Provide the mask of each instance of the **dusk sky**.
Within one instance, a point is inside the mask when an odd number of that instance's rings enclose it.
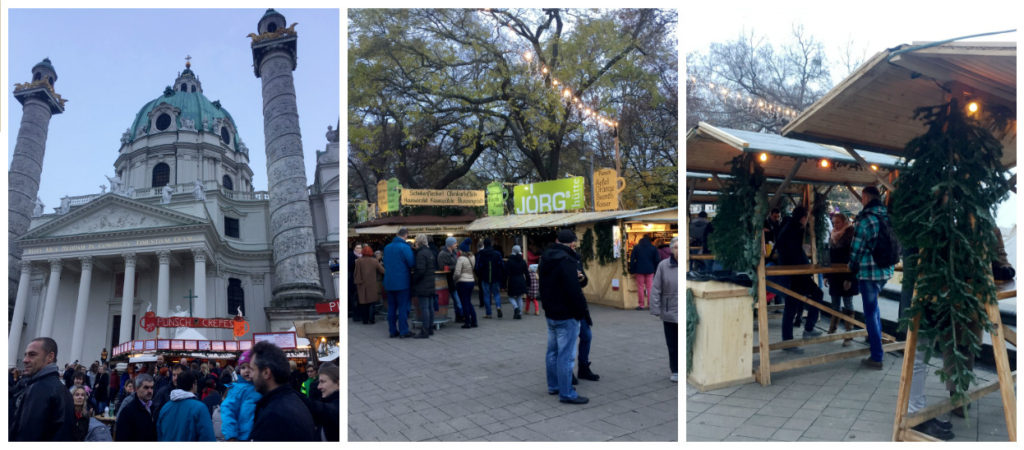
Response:
[[[13,153],[21,118],[21,106],[10,92],[14,84],[31,80],[31,67],[49,56],[58,75],[54,90],[68,101],[64,112],[51,118],[39,195],[49,214],[60,205],[60,197],[100,193],[99,186],[109,184],[104,175],[112,176],[122,133],[128,128],[143,105],[161,95],[185,67],[185,57],[191,55],[191,68],[201,83],[206,98],[219,100],[235,121],[243,142],[248,146],[255,190],[267,190],[262,108],[261,80],[255,77],[249,38],[266,9],[125,10],[109,9],[9,9],[8,67],[5,93],[9,112],[3,120],[8,144],[8,165]],[[278,9],[298,33],[298,61],[294,76],[308,185],[312,183],[316,152],[325,150],[327,126],[337,127],[340,116],[339,31],[339,9]]]

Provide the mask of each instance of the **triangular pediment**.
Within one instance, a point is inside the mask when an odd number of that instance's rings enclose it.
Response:
[[[206,223],[205,220],[156,205],[150,205],[112,194],[107,194],[67,213],[58,219],[52,220],[35,229],[30,230],[22,239],[38,239],[112,233],[137,230],[146,230],[184,226]]]

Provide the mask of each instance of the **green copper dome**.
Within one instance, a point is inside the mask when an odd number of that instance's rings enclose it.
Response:
[[[213,128],[218,118],[230,122],[231,146],[232,150],[247,152],[237,132],[237,127],[230,113],[220,105],[219,101],[212,102],[201,92],[185,92],[167,87],[162,95],[144,105],[137,114],[128,131],[131,142],[139,137],[140,126],[148,133],[152,133],[149,114],[160,105],[165,103],[179,110],[179,114],[175,121],[177,130],[183,130],[182,119],[191,120],[196,131],[205,131],[220,135],[220,128]],[[204,118],[206,123],[204,128]]]

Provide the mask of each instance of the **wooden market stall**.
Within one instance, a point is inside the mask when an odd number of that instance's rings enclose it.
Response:
[[[1001,162],[1004,167],[1016,167],[1016,42],[956,42],[950,40],[937,42],[918,42],[898,46],[879,52],[783,129],[783,136],[842,146],[853,155],[855,147],[900,156],[909,141],[925,133],[927,124],[915,118],[914,109],[956,100],[962,105],[974,104],[975,117],[995,125],[995,135],[1003,146]],[[967,396],[974,400],[997,389],[1001,392],[1005,420],[1010,440],[1016,441],[1016,399],[1014,391],[1014,373],[1009,365],[1006,342],[1016,345],[1016,333],[1002,324],[997,305],[987,303],[986,311],[995,328],[991,335],[998,381],[969,392]],[[893,433],[893,440],[937,440],[910,428],[957,406],[947,400],[911,415],[907,414],[919,319],[915,317],[907,336]],[[1016,297],[1015,286],[999,286],[999,298]],[[1012,190],[1016,190],[1014,176]]]
[[[719,181],[720,185],[732,159],[743,153],[755,153],[768,179],[782,179],[777,184],[768,186],[767,190],[777,204],[798,183],[804,184],[799,201],[806,206],[812,205],[815,195],[824,195],[835,186],[844,186],[856,195],[853,186],[880,183],[888,184],[897,161],[896,157],[870,152],[853,155],[841,148],[781,137],[782,136],[716,127],[702,122],[687,134],[687,171],[711,175],[712,182]],[[864,330],[847,333],[840,333],[807,339],[797,339],[775,343],[769,341],[767,315],[766,286],[788,295],[806,304],[863,328],[864,324],[821,303],[814,302],[779,285],[768,281],[766,276],[774,276],[847,272],[846,267],[821,267],[818,262],[813,226],[809,226],[812,264],[807,266],[775,266],[766,269],[763,250],[756,270],[757,282],[757,324],[758,344],[753,351],[759,355],[757,368],[752,370],[754,378],[763,385],[771,384],[771,373],[861,356],[868,353],[868,349],[845,351],[791,360],[775,365],[771,363],[771,351],[820,343],[866,334]],[[713,259],[713,255],[697,255],[690,258]],[[892,346],[893,337],[886,335],[888,345]],[[721,338],[723,343],[732,339]],[[704,297],[713,296],[705,292]],[[701,362],[694,360],[695,366]]]
[[[512,245],[519,244],[525,251],[538,241],[543,245],[553,242],[558,230],[567,227],[573,228],[580,242],[589,230],[594,236],[595,255],[600,244],[598,237],[598,225],[611,228],[611,242],[604,243],[611,246],[612,259],[602,264],[595,259],[588,262],[586,270],[590,283],[583,289],[589,303],[627,309],[637,306],[636,288],[629,275],[625,271],[628,252],[644,233],[669,240],[678,234],[678,207],[661,209],[651,208],[633,210],[593,212],[529,214],[483,217],[466,226],[467,231],[477,237],[493,237],[504,243],[503,248],[507,254]]]

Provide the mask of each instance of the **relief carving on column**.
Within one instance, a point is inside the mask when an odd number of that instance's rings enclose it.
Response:
[[[161,250],[157,252],[158,259],[160,265],[168,265],[170,261],[170,256],[171,252],[168,250]]]
[[[81,262],[81,267],[83,272],[92,270],[93,262],[93,256],[84,256],[79,258]]]

